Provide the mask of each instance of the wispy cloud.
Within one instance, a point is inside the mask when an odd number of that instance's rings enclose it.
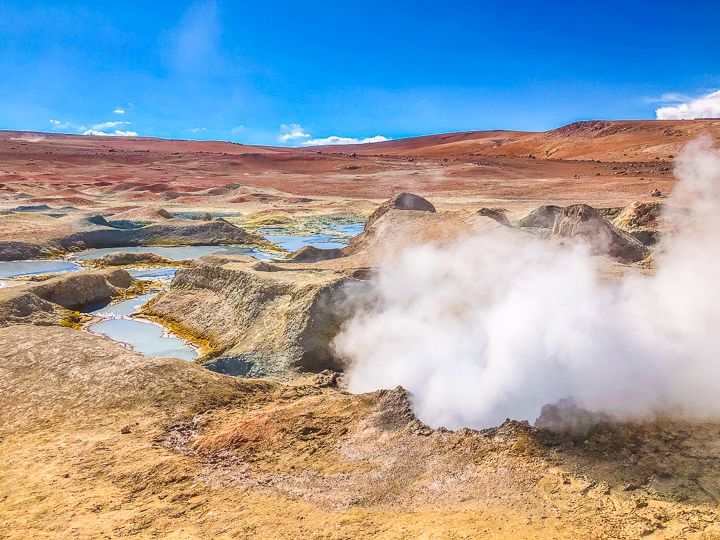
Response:
[[[184,130],[184,132],[195,133],[197,133],[203,131],[207,131],[207,128],[203,127],[201,128],[192,128]]]
[[[83,135],[108,136],[138,136],[138,133],[134,131],[117,129],[118,128],[130,124],[130,122],[118,121],[114,122],[110,121],[94,125],[89,129],[83,132]]]
[[[231,133],[233,134],[237,134],[242,132],[245,130],[245,126],[244,125],[240,125],[233,128],[232,127]]]
[[[115,129],[124,125],[130,124],[130,122],[120,121],[109,121],[98,124],[92,126],[91,130],[95,130],[100,131],[110,129]]]
[[[303,133],[302,127],[298,124],[289,124],[291,125],[282,124],[280,129],[281,133],[278,140],[283,143],[286,143],[292,140],[299,139],[307,138],[311,137],[311,135]]]
[[[391,140],[390,138],[378,135],[376,136],[362,139],[334,136],[323,138],[311,139],[302,143],[303,146],[339,145],[344,145],[361,144],[382,142]]]
[[[63,130],[72,129],[78,131],[83,131],[87,129],[86,126],[76,125],[69,122],[62,122],[58,120],[51,119],[49,122],[52,124],[52,129]]]
[[[720,118],[720,90],[696,99],[689,99],[685,98],[685,102],[670,106],[662,107],[656,109],[656,118],[660,120],[694,119],[701,118]],[[683,101],[681,100],[669,100],[672,101]]]
[[[125,113],[124,109],[120,108],[118,108],[113,111],[113,112],[117,114],[123,114]]]
[[[138,133],[133,131],[128,131],[116,130],[113,132],[103,132],[91,129],[84,132],[83,135],[106,136],[126,136],[130,137],[134,136],[138,136]]]

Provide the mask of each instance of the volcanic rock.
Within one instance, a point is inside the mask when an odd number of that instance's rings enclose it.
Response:
[[[487,208],[485,207],[478,210],[477,214],[483,216],[488,217],[496,221],[502,225],[509,227],[512,226],[504,211],[497,209]]]
[[[579,237],[585,240],[596,253],[606,253],[611,257],[622,262],[636,262],[644,258],[646,249],[644,245],[626,232],[616,228],[602,217],[597,210],[586,204],[577,204],[566,207],[561,215],[557,216],[553,229],[552,236],[572,238]]]
[[[390,210],[412,210],[436,213],[435,207],[428,201],[420,196],[409,193],[403,192],[386,201],[375,210],[365,222],[365,231],[378,219]]]
[[[543,205],[534,210],[519,221],[519,227],[526,227],[552,228],[554,225],[556,217],[562,213],[563,208],[555,205]]]
[[[39,283],[33,283],[0,289],[0,326],[19,324],[50,325],[60,325],[66,323],[71,315],[68,309],[77,309],[99,303],[108,302],[114,297],[125,292],[133,286],[136,281],[123,269],[102,269],[61,275]]]
[[[292,253],[288,260],[294,262],[301,262],[310,263],[339,258],[344,256],[342,249],[323,249],[312,246],[305,246]]]
[[[156,317],[189,334],[209,343],[214,356],[223,358],[241,356],[252,361],[255,374],[285,375],[294,371],[320,371],[327,368],[338,369],[343,367],[334,354],[330,344],[346,317],[344,302],[349,287],[361,283],[339,272],[326,270],[256,271],[246,262],[232,262],[216,266],[207,263],[210,259],[200,259],[206,264],[179,270],[172,282],[170,290],[145,306],[144,313]]]
[[[121,266],[139,264],[168,265],[178,264],[173,260],[156,254],[150,253],[117,252],[108,254],[96,259],[87,261],[100,267],[111,266]]]

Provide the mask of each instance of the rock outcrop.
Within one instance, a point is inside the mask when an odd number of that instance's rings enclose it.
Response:
[[[103,256],[99,258],[88,261],[91,264],[101,267],[119,266],[143,264],[160,265],[175,265],[179,262],[156,254],[148,253],[114,252]]]
[[[310,263],[339,258],[344,256],[344,253],[342,249],[323,249],[312,246],[304,246],[291,254],[287,260],[293,262]]]
[[[483,207],[477,213],[478,215],[488,217],[507,227],[511,227],[512,225],[503,210]]]
[[[19,242],[0,242],[0,260],[13,260],[35,258],[56,254],[66,253],[75,250],[97,248],[172,245],[210,245],[239,244],[263,247],[274,249],[272,244],[262,237],[235,226],[222,219],[207,221],[198,221],[176,218],[131,229],[108,226],[101,223],[95,223],[86,218],[77,222],[75,227],[78,231],[39,245]]]
[[[523,218],[518,223],[520,227],[552,228],[554,225],[556,219],[562,212],[564,208],[554,205],[544,205],[539,207]]]
[[[80,309],[91,305],[110,301],[113,297],[126,293],[137,282],[123,269],[105,269],[66,274],[38,283],[31,283],[0,289],[0,326],[7,326],[16,324],[51,325],[63,325],[71,322],[71,310]]]
[[[436,213],[435,207],[428,201],[420,196],[409,193],[403,192],[382,203],[370,216],[365,223],[365,231],[378,219],[391,210],[411,210]]]
[[[173,279],[170,290],[144,306],[144,314],[158,318],[173,328],[207,342],[212,351],[210,356],[224,358],[241,357],[253,363],[252,374],[284,375],[296,371],[320,371],[327,368],[338,369],[342,368],[330,345],[346,316],[344,303],[349,287],[361,283],[340,272],[312,270],[278,270],[252,269],[253,264],[238,259],[242,262],[230,262],[219,265],[199,264],[192,268],[180,269]]]
[[[606,254],[613,258],[622,262],[636,262],[642,260],[646,253],[646,247],[626,232],[616,228],[602,217],[597,210],[586,204],[577,204],[566,207],[556,219],[552,233],[552,237],[581,238],[587,242],[595,253]]]
[[[660,225],[660,220],[664,207],[663,203],[657,202],[642,202],[636,201],[623,210],[613,221],[613,225],[618,228],[627,232],[645,245],[654,245],[659,239],[659,234],[658,229]]]

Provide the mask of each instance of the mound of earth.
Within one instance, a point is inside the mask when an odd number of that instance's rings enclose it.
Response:
[[[543,205],[534,210],[519,221],[519,227],[526,227],[552,228],[557,217],[562,214],[564,208],[553,205]]]
[[[577,204],[566,207],[561,215],[556,218],[552,233],[552,237],[582,238],[597,253],[606,253],[611,257],[622,262],[636,262],[642,260],[646,253],[646,247],[626,232],[616,228],[602,217],[597,210],[586,204]]]
[[[136,281],[123,269],[104,269],[66,274],[37,283],[33,283],[0,289],[0,326],[15,324],[56,325],[72,325],[78,322],[70,310],[80,309],[91,305],[110,301],[114,297],[126,294],[136,287]]]
[[[159,319],[173,328],[208,343],[212,356],[231,357],[242,356],[250,358],[254,364],[253,373],[284,375],[297,371],[319,371],[329,368],[337,369],[341,367],[330,345],[345,318],[343,303],[348,287],[357,282],[342,273],[333,271],[303,270],[284,271],[280,266],[271,271],[248,262],[229,257],[225,259],[202,258],[202,263],[177,272],[168,292],[159,296],[144,307],[143,313]]]
[[[365,222],[365,231],[377,220],[390,210],[410,210],[428,212],[436,212],[435,207],[428,201],[420,196],[405,192],[397,195],[386,201],[373,212]]]
[[[484,216],[493,219],[502,225],[509,227],[513,227],[503,210],[484,207],[477,211],[477,215]]]
[[[312,246],[304,246],[291,254],[287,260],[293,262],[310,263],[339,258],[344,256],[343,249],[323,249]]]
[[[101,267],[133,265],[141,264],[160,265],[168,266],[177,265],[178,261],[152,253],[115,252],[107,254],[97,259],[86,261],[90,264]]]
[[[49,254],[58,254],[80,249],[119,247],[173,245],[212,245],[237,244],[257,246],[273,249],[273,245],[261,236],[248,232],[221,219],[209,221],[186,220],[175,218],[132,229],[121,229],[92,222],[86,218],[76,221],[71,228],[77,231],[38,245],[15,242],[0,242],[0,260],[16,260],[26,258],[35,258]]]
[[[113,220],[126,220],[152,223],[155,222],[163,222],[166,220],[175,218],[172,214],[163,208],[147,207],[133,207],[133,208],[115,213],[112,217]]]
[[[633,232],[643,230],[648,230],[657,231],[660,225],[660,220],[664,207],[663,203],[657,202],[642,202],[636,201],[623,210],[616,218],[613,222],[613,226],[628,232]]]

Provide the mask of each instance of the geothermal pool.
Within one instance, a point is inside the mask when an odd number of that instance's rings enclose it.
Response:
[[[106,319],[88,326],[90,332],[104,335],[115,341],[129,345],[135,351],[148,356],[170,356],[190,361],[198,357],[197,351],[180,338],[167,335],[165,330],[162,326],[146,321],[128,318],[128,316],[136,312],[140,306],[158,294],[152,293],[115,303],[90,309],[87,313]]]
[[[268,260],[277,255],[252,247],[237,245],[221,245],[217,246],[151,246],[106,248],[94,249],[73,253],[64,260],[42,260],[0,261],[0,279],[15,278],[36,275],[75,272],[84,269],[75,261],[85,261],[98,258],[111,253],[123,252],[138,253],[151,253],[175,260],[198,258],[209,254],[228,255],[249,255],[260,260]],[[296,235],[278,234],[278,229],[264,229],[259,232],[269,241],[291,252],[306,246],[312,246],[324,249],[342,248],[346,246],[350,238],[362,232],[364,223],[331,226],[338,234]],[[133,277],[141,279],[172,279],[177,268],[157,266],[127,270]]]
[[[82,261],[98,258],[108,254],[120,252],[135,253],[150,253],[158,255],[174,260],[178,260],[196,258],[211,254],[228,255],[249,255],[262,260],[269,259],[271,255],[253,247],[237,245],[218,245],[216,246],[151,246],[104,248],[87,250],[73,254],[73,258]]]

